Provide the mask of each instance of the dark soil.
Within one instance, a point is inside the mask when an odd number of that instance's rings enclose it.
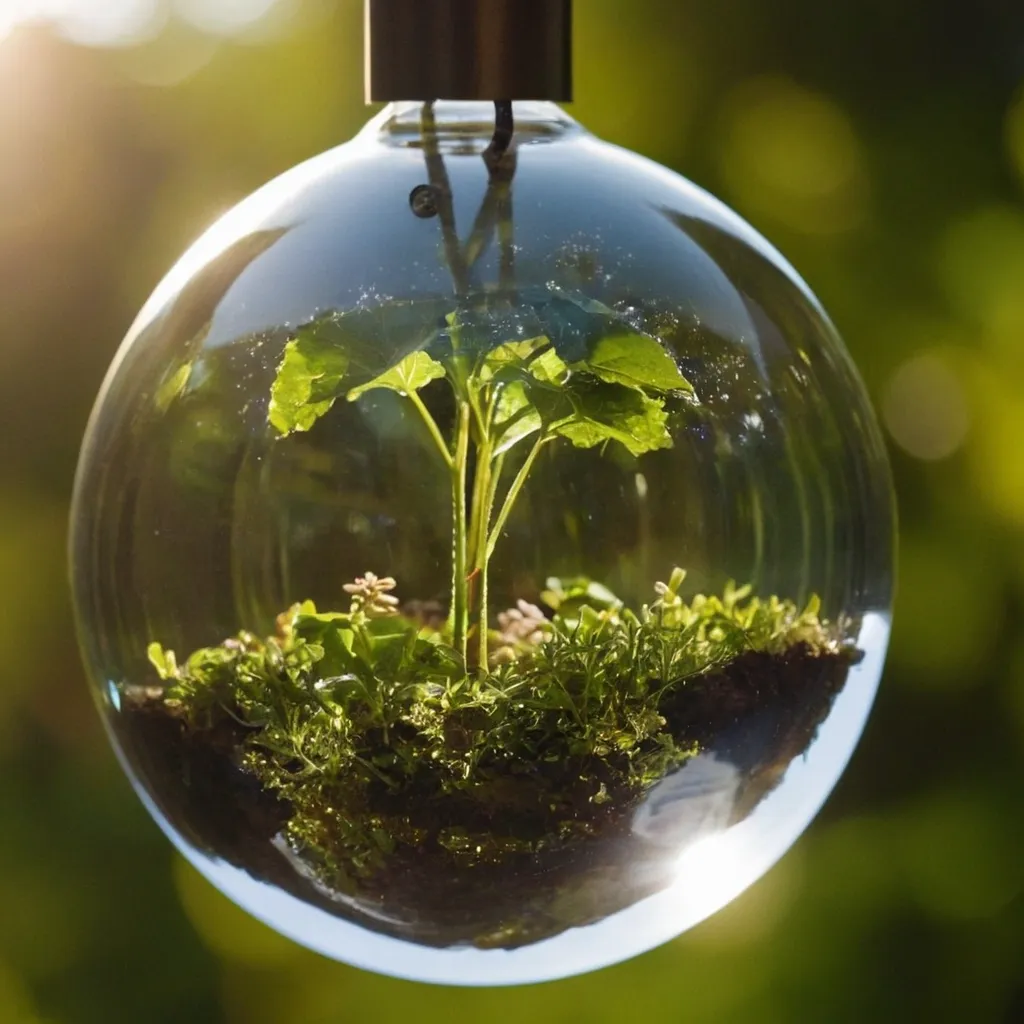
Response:
[[[493,804],[430,792],[428,771],[420,793],[416,781],[399,796],[371,793],[371,814],[402,816],[428,836],[424,841],[397,843],[382,869],[359,883],[358,892],[332,894],[311,882],[273,842],[292,816],[292,806],[269,793],[237,763],[247,730],[227,715],[215,728],[192,732],[155,697],[142,690],[125,706],[118,730],[123,747],[169,821],[195,847],[319,907],[378,932],[433,947],[517,948],[604,918],[671,885],[680,849],[638,834],[634,822],[648,795],[609,789],[609,801],[599,804],[572,792],[573,765],[540,763],[521,776],[510,774],[495,788]],[[779,782],[790,762],[807,750],[845,683],[857,653],[817,653],[800,644],[780,656],[750,651],[714,672],[690,680],[667,694],[659,708],[679,745],[699,744],[700,752],[733,766],[736,781],[728,823],[744,819]],[[452,852],[436,840],[441,832],[454,826],[471,834],[532,840],[533,850],[477,857]],[[561,792],[561,807],[553,813],[547,797]],[[564,829],[567,811],[573,828]]]

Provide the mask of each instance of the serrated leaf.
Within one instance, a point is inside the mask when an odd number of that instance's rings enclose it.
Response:
[[[341,385],[349,365],[349,357],[343,349],[333,344],[325,344],[309,332],[301,332],[287,344],[272,387],[268,415],[269,422],[283,437],[295,431],[308,431],[331,407],[341,392]]]
[[[388,300],[369,306],[331,312],[304,326],[300,331],[322,344],[339,348],[350,357],[350,373],[356,378],[352,384],[361,384],[382,374],[411,352],[425,350],[441,331],[445,320],[444,313],[450,306],[450,300],[428,297],[414,300]]]
[[[354,401],[367,392],[378,389],[392,390],[404,396],[419,390],[432,381],[445,376],[445,370],[441,364],[421,350],[410,354],[396,365],[367,383],[349,391],[347,397],[349,401]]]
[[[571,390],[566,392],[573,409],[572,414],[552,423],[549,429],[566,438],[578,448],[591,448],[612,440],[619,443],[635,456],[658,449],[673,447],[667,427],[667,416],[662,402],[634,389],[592,380],[585,382],[577,377]]]
[[[580,365],[605,382],[663,392],[672,391],[693,392],[692,385],[683,377],[671,355],[656,338],[638,332],[613,334],[597,340],[588,356]]]
[[[389,365],[401,362],[410,351],[420,351],[441,329],[448,300],[425,298],[416,300],[390,301],[340,312],[330,311],[300,327],[287,346],[272,388],[268,418],[283,436],[297,430],[308,430],[345,390],[341,385],[346,375],[349,388],[362,385],[388,372]]]

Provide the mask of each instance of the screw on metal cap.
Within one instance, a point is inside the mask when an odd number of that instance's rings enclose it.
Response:
[[[563,103],[572,99],[571,0],[366,0],[366,80],[367,102],[410,100],[549,100]]]

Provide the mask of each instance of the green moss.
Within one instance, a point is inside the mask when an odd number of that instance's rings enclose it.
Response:
[[[673,732],[663,706],[694,682],[754,651],[780,655],[799,647],[814,656],[850,651],[834,628],[818,619],[816,600],[803,610],[784,600],[751,598],[748,587],[684,601],[679,592],[684,574],[677,569],[667,584],[657,584],[657,600],[633,612],[602,587],[586,580],[550,581],[543,598],[552,616],[524,603],[499,618],[505,629],[492,631],[492,662],[486,667],[465,665],[444,631],[422,626],[398,610],[390,592],[395,582],[369,576],[348,586],[352,603],[346,612],[319,612],[307,601],[279,616],[277,634],[263,639],[247,633],[189,655],[182,663],[154,643],[149,657],[166,684],[161,704],[193,733],[210,732],[228,720],[237,726],[236,761],[252,776],[292,808],[286,832],[293,847],[316,866],[325,884],[345,892],[384,869],[398,847],[432,848],[463,864],[492,863],[572,842],[617,808],[635,805],[648,789],[700,750],[700,744]]]

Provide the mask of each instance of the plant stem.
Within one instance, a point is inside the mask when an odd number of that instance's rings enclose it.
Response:
[[[491,465],[490,445],[486,441],[478,447],[478,458],[476,470],[476,492],[477,505],[474,518],[470,525],[473,570],[479,578],[480,594],[478,606],[478,664],[481,671],[486,671],[487,655],[487,598],[486,558],[485,553],[487,524],[490,517],[490,510],[487,503],[487,496],[490,489]]]
[[[407,395],[424,421],[447,466],[451,469],[453,465],[452,456],[436,423],[420,397],[415,390],[410,390]]]
[[[479,566],[479,526],[484,495],[486,470],[483,461],[483,445],[477,445],[476,453],[473,493],[471,502],[469,518],[467,564],[475,567]]]
[[[485,558],[489,560],[517,498],[542,447],[551,438],[547,434],[541,433],[528,455],[510,487],[494,525],[489,535],[486,546]]]
[[[482,670],[486,669],[488,658],[488,627],[489,623],[488,604],[489,591],[488,584],[489,555],[488,548],[488,533],[497,488],[504,462],[504,453],[492,462],[493,456],[490,442],[483,444],[479,452],[478,477],[480,501],[471,528],[473,538],[474,568],[479,571],[480,588],[479,611],[479,664]]]
[[[465,659],[467,652],[466,639],[468,620],[467,546],[466,495],[466,483],[470,425],[470,410],[467,402],[463,401],[459,403],[455,454],[451,468],[453,515],[453,546],[452,623],[453,645]]]
[[[516,496],[510,491],[502,511],[493,543],[489,538],[490,522],[497,490],[504,464],[505,455],[503,452],[488,471],[478,533],[476,564],[480,571],[479,633],[479,665],[481,671],[486,671],[488,664],[488,639],[489,562],[498,534],[510,511]],[[515,157],[513,152],[510,163],[511,169],[507,176],[497,174],[497,165],[492,168],[487,199],[494,195],[497,207],[498,233],[501,246],[500,286],[507,300],[511,299],[515,281],[515,253],[511,190],[511,179],[515,172]],[[524,481],[539,447],[535,447],[520,475]],[[473,252],[467,261],[471,267],[477,258]],[[492,454],[488,447],[488,461]]]

